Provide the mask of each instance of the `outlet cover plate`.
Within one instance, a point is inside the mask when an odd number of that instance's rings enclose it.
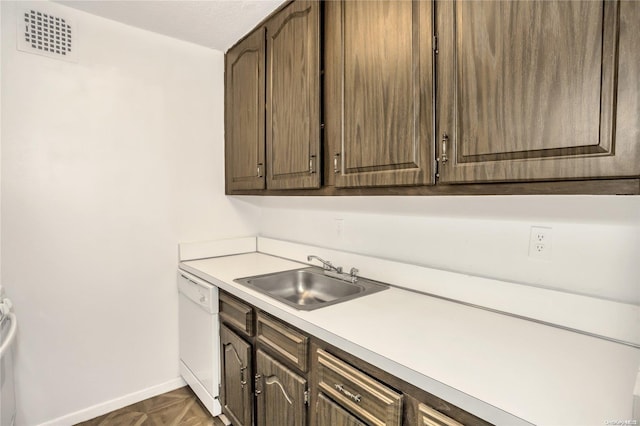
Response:
[[[528,256],[533,259],[551,261],[552,257],[552,228],[548,227],[532,226],[530,233]]]

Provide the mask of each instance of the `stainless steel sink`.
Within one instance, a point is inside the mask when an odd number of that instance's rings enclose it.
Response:
[[[360,297],[387,289],[389,285],[360,278],[354,283],[325,275],[322,269],[313,267],[303,269],[286,271],[256,276],[234,279],[238,283],[265,294],[299,310],[312,310]]]

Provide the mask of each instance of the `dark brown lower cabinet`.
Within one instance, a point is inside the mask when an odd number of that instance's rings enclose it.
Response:
[[[362,422],[352,415],[347,411],[321,393],[320,393],[317,400],[315,414],[318,426],[366,426],[366,424]]]
[[[234,426],[405,426],[486,426],[490,424],[457,407],[402,380],[273,316],[261,311],[243,300],[220,291],[220,325],[222,364],[221,402],[223,412]]]
[[[253,409],[251,385],[252,371],[252,346],[224,325],[220,325],[221,347],[222,381],[221,392],[222,412],[227,416],[234,426],[252,426],[252,415]]]
[[[317,350],[313,360],[317,361],[313,367],[316,377],[317,386],[319,390],[329,396],[343,407],[369,424],[392,426],[401,426],[403,415],[403,395],[381,382],[321,348]]]
[[[303,378],[261,350],[258,349],[256,359],[257,373],[255,377],[256,411],[257,426],[279,426],[283,425],[294,426],[305,426],[307,422],[305,397],[307,390],[307,381]]]

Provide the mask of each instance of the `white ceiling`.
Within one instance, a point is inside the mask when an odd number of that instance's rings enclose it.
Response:
[[[58,3],[96,15],[140,28],[222,51],[224,52],[281,4],[284,0],[165,0],[161,1],[153,0],[55,0]]]

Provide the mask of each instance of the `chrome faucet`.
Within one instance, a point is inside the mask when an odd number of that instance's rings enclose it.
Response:
[[[330,261],[326,261],[319,257],[315,255],[308,255],[307,258],[308,261],[315,259],[322,263],[325,275],[333,277],[346,281],[353,283],[357,281],[358,277],[357,275],[359,271],[355,267],[351,268],[349,274],[343,273],[343,268],[340,266],[334,266]]]
[[[315,255],[308,255],[307,258],[308,261],[315,259],[319,261],[323,264],[323,269],[326,270],[333,270],[338,273],[342,273],[342,267],[335,267],[330,261],[326,261],[319,257]]]

